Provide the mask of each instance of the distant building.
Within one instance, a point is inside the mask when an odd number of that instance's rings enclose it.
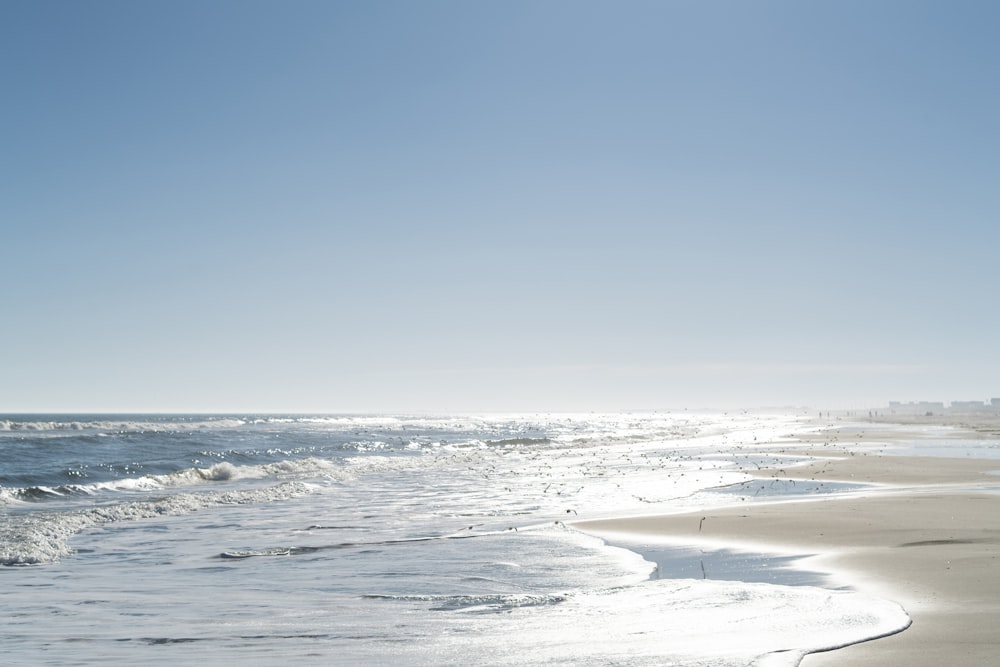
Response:
[[[943,402],[920,401],[903,403],[904,402],[892,401],[889,403],[890,411],[903,414],[931,414],[940,413],[945,410],[945,406]]]
[[[952,401],[950,405],[950,410],[954,412],[975,412],[984,411],[987,407],[986,403],[981,401]]]
[[[948,412],[953,413],[994,412],[1000,412],[1000,398],[993,398],[988,401],[952,401],[946,409],[944,402],[919,401],[909,402],[889,401],[889,412],[897,414],[926,415],[942,414]]]

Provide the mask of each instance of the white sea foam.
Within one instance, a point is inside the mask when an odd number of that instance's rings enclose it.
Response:
[[[201,486],[217,482],[274,478],[304,477],[322,474],[328,479],[349,477],[354,474],[343,466],[321,459],[311,457],[303,459],[287,460],[269,463],[239,466],[224,461],[205,468],[188,468],[162,475],[148,475],[82,484],[67,484],[56,486],[40,485],[22,488],[0,488],[0,503],[18,502],[81,495],[98,495],[103,493],[149,491],[160,489],[174,489],[191,486]],[[397,468],[405,467],[397,464]]]
[[[6,419],[0,420],[0,431],[45,433],[43,432],[89,432],[94,431],[102,433],[131,433],[202,430],[240,427],[247,423],[243,418],[219,418],[217,419],[182,420],[164,420],[160,421],[148,420],[72,420],[68,421],[52,420],[16,420]]]
[[[205,468],[189,468],[164,475],[150,475],[142,478],[162,487],[172,487],[185,486],[208,482],[216,482],[243,479],[256,479],[285,476],[297,474],[336,473],[340,468],[331,462],[311,457],[303,459],[282,461],[270,463],[240,466],[224,461]]]
[[[310,486],[299,482],[289,482],[276,486],[238,491],[175,494],[152,500],[108,504],[82,510],[40,512],[8,516],[0,529],[0,565],[34,565],[54,562],[72,553],[69,543],[71,537],[81,531],[96,526],[185,513],[219,505],[262,503],[284,500],[309,492]]]
[[[909,625],[910,619],[898,604],[853,592],[735,582],[688,580],[660,580],[636,587],[605,590],[562,599],[542,616],[531,609],[511,605],[504,615],[484,621],[476,615],[453,614],[450,632],[428,639],[430,646],[389,646],[373,652],[381,659],[410,664],[470,664],[679,665],[687,667],[795,667],[807,653],[828,650],[900,631]],[[471,655],[467,648],[473,641],[479,650]],[[468,614],[478,609],[470,607],[461,610]]]

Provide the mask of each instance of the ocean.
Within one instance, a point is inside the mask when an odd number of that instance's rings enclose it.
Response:
[[[797,665],[803,654],[876,637],[903,628],[909,619],[898,605],[852,589],[831,587],[821,573],[803,572],[791,556],[659,547],[656,552],[604,541],[573,528],[573,520],[677,512],[857,491],[854,486],[756,480],[747,471],[803,460],[790,434],[816,427],[796,414],[679,412],[627,414],[388,415],[0,415],[0,640],[6,665],[164,664],[621,665]]]

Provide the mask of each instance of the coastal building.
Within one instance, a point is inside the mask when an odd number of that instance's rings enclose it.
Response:
[[[944,402],[924,401],[905,402],[889,401],[889,412],[896,414],[925,415],[932,415],[948,413],[957,413],[1000,412],[1000,398],[993,398],[988,401],[951,401],[947,408]]]
[[[950,405],[950,411],[955,412],[979,412],[987,410],[991,407],[982,401],[952,401]]]
[[[890,411],[903,414],[939,414],[945,410],[945,404],[941,402],[922,401],[910,402],[905,403],[892,400],[889,404]]]

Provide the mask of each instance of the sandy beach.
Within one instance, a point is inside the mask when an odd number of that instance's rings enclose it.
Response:
[[[731,547],[808,555],[803,566],[830,572],[834,584],[848,586],[900,603],[912,619],[912,626],[898,634],[828,652],[809,655],[801,662],[804,667],[867,665],[889,666],[996,665],[1000,659],[1000,525],[999,460],[893,456],[846,450],[842,443],[861,441],[865,432],[855,427],[820,432],[805,439],[807,452],[822,457],[803,466],[756,472],[761,477],[874,483],[881,485],[878,490],[832,499],[753,504],[689,514],[620,518],[576,523],[577,528],[612,539],[650,539],[716,548]],[[996,435],[993,423],[969,423],[964,437],[992,438]],[[922,437],[902,427],[889,433],[879,431],[879,440]]]

